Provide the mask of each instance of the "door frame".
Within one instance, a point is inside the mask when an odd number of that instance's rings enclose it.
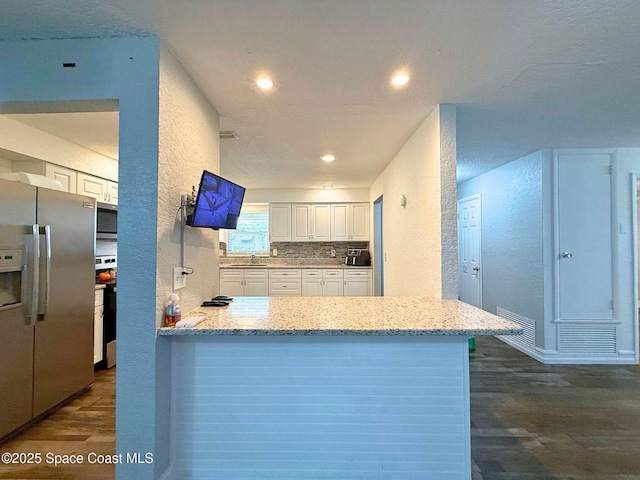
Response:
[[[383,233],[383,220],[384,216],[383,211],[383,195],[380,195],[373,203],[373,220],[374,249],[373,253],[374,295],[384,296],[384,256]]]
[[[460,237],[460,204],[470,201],[478,200],[479,204],[480,222],[479,220],[478,238],[479,248],[478,257],[479,271],[478,280],[479,296],[478,294],[479,302],[478,308],[483,309],[483,274],[482,245],[482,196],[480,192],[457,200],[457,219],[458,241],[458,291],[461,292],[462,275],[460,266],[461,264],[461,257],[462,253]],[[458,299],[460,300],[460,295],[458,295]]]

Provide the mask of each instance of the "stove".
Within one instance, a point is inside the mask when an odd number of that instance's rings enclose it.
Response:
[[[105,368],[110,368],[114,366],[116,362],[116,308],[117,284],[116,280],[117,268],[117,255],[103,255],[95,257],[96,284],[107,284],[104,293],[103,328],[103,360],[99,366]],[[101,280],[98,275],[105,272],[110,274],[109,280]]]

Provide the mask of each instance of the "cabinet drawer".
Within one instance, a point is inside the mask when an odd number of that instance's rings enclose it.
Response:
[[[271,279],[269,282],[269,296],[301,296],[301,279],[292,279],[288,280],[280,279]]]
[[[104,289],[96,289],[95,292],[95,299],[94,306],[98,307],[99,306],[104,304]]]
[[[268,270],[266,269],[262,269],[246,268],[248,269],[244,269],[244,279],[268,278]]]
[[[303,269],[302,272],[302,278],[312,278],[310,279],[317,278],[322,278],[322,270],[317,269]]]
[[[243,270],[241,269],[220,269],[220,276],[221,278],[232,279],[242,279],[243,277]]]
[[[327,279],[332,278],[343,278],[343,271],[340,269],[324,269],[322,273],[323,274],[323,278]]]
[[[301,278],[301,269],[269,269],[269,278],[284,279],[293,279],[297,278],[297,279]]]
[[[356,270],[348,270],[344,271],[344,277],[345,279],[352,278],[370,278],[371,276],[371,270],[369,269],[360,269]]]

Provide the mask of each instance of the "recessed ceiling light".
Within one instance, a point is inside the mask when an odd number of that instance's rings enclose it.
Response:
[[[394,75],[391,80],[392,85],[399,87],[399,86],[403,86],[407,84],[409,80],[409,75],[405,73],[400,73],[395,75]]]
[[[330,162],[334,161],[336,157],[334,155],[330,154],[325,154],[320,157],[324,162]]]
[[[256,80],[256,84],[260,89],[264,90],[268,90],[272,88],[273,86],[273,82],[270,78],[266,77],[261,77]]]
[[[328,190],[332,190],[333,188],[333,186],[329,186],[327,185],[322,187],[324,188],[322,189]]]

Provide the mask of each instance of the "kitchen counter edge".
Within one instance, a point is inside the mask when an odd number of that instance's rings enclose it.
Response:
[[[205,320],[196,326],[189,328],[163,327],[157,330],[160,336],[444,336],[521,335],[524,330],[516,323],[456,300],[442,300],[407,297],[237,297],[232,306],[219,308],[196,308],[186,316],[205,316]],[[251,313],[251,302],[263,298],[263,308]],[[326,315],[313,314],[316,309],[324,311]]]

